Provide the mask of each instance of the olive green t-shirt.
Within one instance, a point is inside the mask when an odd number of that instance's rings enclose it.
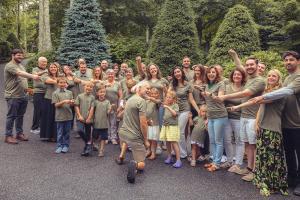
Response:
[[[244,89],[248,89],[249,90],[254,94],[250,96],[242,98],[242,101],[243,103],[247,101],[252,98],[262,95],[264,91],[266,84],[264,78],[260,76],[255,76],[253,77],[249,76],[247,81],[244,87]],[[255,119],[256,117],[257,112],[259,108],[259,105],[255,104],[247,107],[243,107],[241,110],[241,117],[244,118],[251,119]]]
[[[94,126],[92,126],[96,129],[107,129],[108,127],[108,111],[110,110],[111,106],[110,102],[109,101],[105,99],[104,101],[96,100],[95,99],[95,104],[94,121]]]
[[[193,119],[194,125],[194,127],[192,131],[191,138],[192,141],[202,144],[204,144],[206,128],[205,122],[203,118],[198,116]]]
[[[80,113],[85,120],[86,120],[89,115],[89,112],[92,107],[94,107],[94,105],[95,97],[91,94],[83,93],[78,95],[75,101],[75,105],[78,106],[79,106]]]
[[[158,115],[159,111],[159,104],[157,104],[153,102],[150,100],[146,100],[146,114],[147,120],[152,120],[152,126],[158,126],[159,124],[159,119]]]
[[[225,107],[230,107],[240,105],[242,102],[242,98],[238,98],[234,99],[229,99],[225,100]],[[231,111],[229,109],[228,114],[228,118],[231,119],[235,119],[239,120],[241,116],[241,110]],[[232,83],[225,85],[225,95],[230,94],[242,91],[243,89],[242,87],[238,90],[235,91],[233,88],[233,84]]]
[[[260,107],[259,114],[259,118],[258,123],[259,121],[259,127],[264,129],[269,130],[280,133],[282,132],[281,129],[281,120],[282,112],[284,108],[285,102],[285,97],[284,99],[280,99],[272,102],[273,103],[261,104]]]
[[[92,74],[87,70],[85,74],[83,74],[79,71],[77,71],[75,72],[75,76],[79,79],[85,81],[90,81],[92,78]],[[78,85],[77,83],[78,92],[79,94],[84,92],[84,88],[83,84],[79,83]]]
[[[165,89],[168,85],[168,81],[166,79],[162,78],[161,79],[153,80],[147,80],[147,81],[149,84],[151,88],[156,88],[159,92],[160,100],[162,101],[163,99],[163,97],[164,87]]]
[[[69,121],[73,119],[73,116],[70,104],[64,104],[60,107],[56,107],[55,112],[55,121],[60,122],[65,121]],[[53,92],[52,97],[52,102],[53,104],[58,103],[64,100],[71,100],[73,99],[73,95],[71,91],[65,89],[61,89],[59,88]]]
[[[178,86],[175,88],[172,89],[176,92],[177,102],[179,107],[179,111],[182,112],[190,111],[191,109],[189,101],[189,93],[192,93],[193,90],[191,85],[187,82],[186,83],[185,81],[183,86]]]
[[[46,87],[45,94],[44,98],[47,99],[52,99],[52,95],[53,93],[57,88],[57,84],[47,84],[45,81],[48,79],[53,79],[47,74],[46,74],[42,76],[41,79],[45,85]]]
[[[46,87],[43,81],[37,80],[39,81],[33,80],[33,88],[34,88],[33,92],[36,93],[45,93],[46,89]],[[35,67],[34,69],[33,67],[32,74],[36,74],[42,72],[47,72],[47,69],[42,69],[38,67]],[[43,73],[46,74],[48,73]]]
[[[24,67],[20,64],[16,64],[15,62],[11,61],[5,65],[4,74],[4,78],[5,92],[4,97],[7,98],[22,98],[26,97],[26,90],[28,87],[27,79],[19,76],[17,75],[17,71],[25,71]]]
[[[124,100],[127,96],[128,94],[128,89],[126,83],[126,79],[122,79],[120,82],[120,85],[122,92]]]
[[[66,81],[67,79],[67,86],[68,84],[67,89],[71,91],[73,95],[73,97],[75,100],[78,95],[78,88],[77,88],[75,83],[73,79],[68,79],[67,77]]]
[[[286,101],[283,115],[282,120],[282,127],[284,128],[295,129],[299,129],[300,127],[300,71],[296,73],[292,74],[287,77],[286,78],[283,84],[284,87],[288,85],[294,90],[294,95],[289,95],[291,96],[286,97]]]
[[[226,108],[223,102],[220,102],[215,100],[210,96],[205,96],[206,103],[207,107],[207,115],[208,119],[210,119],[223,118],[228,116]],[[214,95],[214,96],[218,96],[219,91],[225,91],[225,86],[224,82],[220,81],[220,82],[210,85],[208,84],[206,88],[206,91]]]
[[[169,126],[178,125],[178,118],[179,112],[179,108],[178,104],[174,103],[176,104],[174,104],[170,106],[168,106],[178,114],[174,117],[170,111],[169,109],[165,108],[164,108],[163,125],[165,126]]]
[[[194,80],[191,80],[190,83],[192,85],[193,89],[193,96],[195,101],[198,106],[201,105],[205,104],[205,99],[201,94],[201,93],[200,89],[193,87],[196,85],[202,87],[203,90],[204,88],[204,91],[207,86],[206,84],[196,84]]]
[[[190,69],[186,72],[184,70],[185,75],[187,80],[189,81],[193,80],[194,76],[194,71]]]
[[[120,91],[121,87],[119,83],[115,81],[112,85],[106,86],[106,99],[110,101],[111,105],[112,104],[118,105],[119,95],[118,95],[119,93],[119,89]]]
[[[146,116],[146,103],[145,99],[144,99],[138,95],[134,95],[126,102],[124,114],[123,119],[123,123],[119,131],[119,135],[122,141],[123,140],[130,140],[130,141],[143,143],[144,139],[141,129],[140,125],[140,121],[139,117],[142,116]]]

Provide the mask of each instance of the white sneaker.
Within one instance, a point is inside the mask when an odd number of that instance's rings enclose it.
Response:
[[[225,163],[227,161],[227,157],[223,155],[221,161],[221,163]]]
[[[40,130],[38,129],[34,130],[30,130],[30,132],[36,135],[40,133]]]

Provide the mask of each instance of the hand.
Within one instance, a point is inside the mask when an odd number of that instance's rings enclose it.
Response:
[[[70,101],[70,105],[71,103],[73,105],[75,102],[74,98],[73,100],[72,98]]]
[[[250,101],[252,101],[257,104],[261,103],[264,99],[263,96],[257,96],[259,97],[255,97],[249,100]]]
[[[111,108],[112,110],[116,110],[117,109],[117,105],[115,104],[111,104]]]
[[[83,117],[81,116],[79,116],[78,119],[80,121],[84,123],[85,123],[85,121]]]
[[[231,49],[228,51],[229,55],[233,57],[233,56],[237,55],[236,51],[232,49]]]
[[[233,112],[238,110],[238,107],[237,106],[233,106],[231,107],[227,107],[227,110]]]
[[[87,124],[90,124],[92,120],[89,118],[87,118],[86,121]]]
[[[168,108],[169,106],[165,104],[163,104],[164,109],[165,108]]]
[[[146,148],[147,150],[150,146],[150,144],[148,140],[148,139],[145,139],[144,141],[144,145]]]
[[[220,95],[222,96],[214,96],[213,99],[220,102],[224,102],[225,98],[225,95]]]
[[[40,76],[36,75],[32,75],[32,79],[37,81],[40,80]]]

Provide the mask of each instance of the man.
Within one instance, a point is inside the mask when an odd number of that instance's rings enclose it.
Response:
[[[234,172],[243,175],[242,179],[246,181],[252,181],[254,175],[253,172],[255,165],[256,140],[255,123],[256,115],[260,105],[249,106],[251,107],[242,108],[241,112],[240,129],[240,135],[241,139],[245,144],[247,156],[248,164],[246,169],[240,169]],[[221,96],[215,98],[223,101],[228,99],[243,98],[243,103],[254,97],[260,96],[263,92],[265,88],[265,82],[263,78],[258,75],[258,60],[253,57],[249,57],[245,63],[245,70],[248,75],[248,79],[244,87],[243,91]]]
[[[263,62],[259,61],[258,66],[258,75],[262,76],[263,77],[264,77],[266,68],[266,66]]]
[[[83,81],[90,81],[92,78],[92,73],[90,73],[88,68],[87,67],[86,61],[83,59],[81,58],[78,60],[79,70],[75,72],[75,76],[79,79]],[[79,85],[78,83],[78,88],[79,94],[84,92],[84,88],[82,83],[80,83]]]
[[[27,91],[28,87],[27,78],[35,79],[36,81],[41,79],[38,75],[34,75],[27,73],[21,63],[24,57],[22,50],[18,49],[14,49],[11,54],[12,58],[10,62],[5,65],[4,74],[4,82],[5,94],[4,96],[7,102],[8,109],[7,113],[5,135],[5,142],[9,144],[18,144],[17,140],[24,141],[28,141],[28,139],[23,132],[23,117],[26,111],[28,101],[27,98]],[[16,138],[13,137],[13,127],[15,123],[16,134]]]
[[[268,93],[254,99],[257,103],[263,100],[270,101],[276,100],[282,98],[286,97],[286,102],[285,107],[283,112],[282,123],[283,140],[288,171],[288,183],[289,187],[295,187],[294,194],[300,196],[300,156],[300,67],[300,55],[296,52],[292,51],[288,51],[283,54],[284,65],[289,74],[286,78],[283,84],[284,87],[280,89],[270,93]]]
[[[120,67],[119,80],[120,81],[125,78],[126,71],[128,68],[128,64],[126,63],[122,63]]]
[[[35,81],[34,79],[33,84],[33,89],[34,87],[33,94],[33,103],[34,107],[33,118],[32,124],[30,132],[35,134],[39,134],[40,132],[40,122],[42,110],[42,103],[44,98],[45,92],[45,88],[46,90],[45,84],[41,81]],[[38,67],[33,68],[32,73],[33,74],[40,76],[41,76],[47,73],[47,58],[43,57],[39,57],[38,62]]]
[[[146,113],[146,103],[145,98],[147,94],[150,90],[150,84],[144,81],[140,83],[137,87],[137,91],[136,95],[132,96],[126,103],[124,114],[123,122],[122,126],[119,131],[120,140],[125,143],[132,148],[132,152],[134,160],[130,161],[128,166],[128,170],[127,179],[129,183],[135,183],[135,177],[137,170],[141,171],[144,170],[145,164],[146,150],[150,145],[147,138],[147,121],[145,111]]]
[[[194,74],[193,70],[190,69],[191,62],[189,57],[187,56],[186,55],[183,59],[182,64],[183,70],[188,81],[192,80],[194,78]]]
[[[107,69],[109,68],[109,64],[107,60],[102,60],[100,64],[101,70],[102,68],[102,72],[106,73]]]

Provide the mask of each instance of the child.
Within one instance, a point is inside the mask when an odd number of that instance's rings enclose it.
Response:
[[[93,88],[94,86],[92,82],[87,82],[85,86],[84,87],[84,93],[79,94],[76,99],[75,102],[75,110],[77,117],[77,128],[78,133],[84,141],[85,142],[85,146],[83,152],[80,154],[83,156],[89,156],[92,150],[91,126],[93,117],[94,109],[94,104],[95,98],[92,94]]]
[[[206,114],[207,110],[206,105],[201,105],[200,108],[200,117],[198,116],[196,116],[193,120],[194,127],[192,131],[191,137],[192,151],[192,159],[190,163],[191,166],[194,167],[196,166],[196,158],[200,156],[199,154],[201,154],[200,149],[200,148],[204,148],[204,144],[207,130],[207,119]]]
[[[156,154],[157,142],[159,139],[159,130],[160,132],[159,125],[159,117],[158,115],[160,103],[159,96],[160,95],[158,89],[154,88],[152,88],[150,92],[150,98],[149,96],[146,102],[147,106],[147,108],[146,113],[148,125],[148,139],[150,143],[150,147],[149,149],[150,151],[148,159],[153,160],[156,158]]]
[[[182,163],[180,159],[180,152],[178,142],[180,138],[180,131],[178,125],[178,116],[179,108],[177,103],[176,105],[176,94],[173,90],[169,90],[166,95],[166,98],[163,106],[164,106],[165,110],[163,120],[163,125],[160,134],[160,140],[166,141],[167,143],[167,150],[168,156],[166,160],[165,159],[165,164],[170,164],[172,161],[171,149],[173,149],[175,153],[176,157],[176,161],[173,165],[174,168],[178,168],[182,167]]]
[[[65,77],[61,77],[57,79],[58,88],[52,95],[52,103],[54,103],[55,107],[55,119],[57,127],[57,148],[55,152],[58,153],[67,153],[69,149],[70,139],[69,134],[72,127],[72,119],[73,119],[71,106],[73,106],[74,102],[73,96],[72,92],[66,89],[67,85],[67,81]]]
[[[98,90],[97,94],[98,98],[95,102],[94,113],[94,118],[93,135],[95,139],[99,137],[100,135],[99,152],[98,156],[103,158],[104,154],[104,151],[105,141],[108,140],[108,115],[111,111],[111,106],[110,102],[106,99],[105,100],[106,90],[105,86],[101,86]]]

